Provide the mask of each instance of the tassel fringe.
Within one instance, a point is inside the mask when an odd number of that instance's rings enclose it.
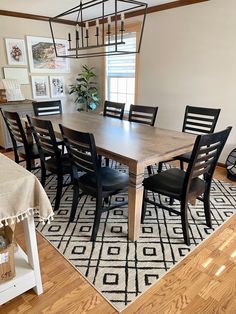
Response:
[[[53,212],[46,218],[40,216],[38,208],[30,208],[25,211],[26,212],[20,213],[16,216],[14,216],[6,217],[0,220],[0,228],[4,227],[5,226],[12,225],[21,221],[22,221],[30,216],[34,215],[37,217],[39,217],[40,222],[44,225],[46,224],[44,223],[50,224],[50,222],[54,220],[53,217],[54,213]]]

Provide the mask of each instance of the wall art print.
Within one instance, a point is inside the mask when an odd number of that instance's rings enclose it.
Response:
[[[26,56],[25,43],[24,39],[19,39],[5,38],[6,48],[8,64],[11,65],[27,65],[27,60]]]
[[[32,83],[32,87],[33,97],[35,99],[41,99],[50,98],[49,91],[49,89],[48,76],[31,76]]]
[[[29,59],[30,71],[33,73],[69,73],[69,62],[68,58],[56,58],[55,51],[52,39],[48,38],[27,36],[27,43]],[[66,54],[67,46],[67,40],[62,40],[56,39],[57,50],[58,48],[61,55]]]
[[[51,97],[54,98],[63,97],[65,92],[64,76],[50,76],[50,83]]]

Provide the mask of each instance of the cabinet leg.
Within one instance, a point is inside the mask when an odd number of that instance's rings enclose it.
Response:
[[[38,295],[42,294],[43,290],[41,276],[39,261],[38,254],[37,244],[35,228],[33,214],[26,219],[23,222],[24,231],[26,244],[28,259],[29,264],[30,264],[33,269],[35,274],[35,278],[36,286],[33,288],[36,294]]]

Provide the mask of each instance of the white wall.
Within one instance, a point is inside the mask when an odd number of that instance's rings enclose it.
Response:
[[[182,129],[183,118],[186,105],[221,108],[221,112],[216,130],[220,130],[231,125],[233,129],[219,161],[224,162],[230,150],[236,147],[236,19],[235,15],[236,9],[236,0],[210,0],[210,1],[154,13],[147,16],[140,57],[139,80],[137,104],[152,105],[160,106],[157,118],[157,126],[178,130]],[[101,83],[103,73],[102,68],[103,64],[99,58],[87,60],[95,68]]]
[[[184,112],[186,104],[200,106],[221,108],[221,113],[216,130],[220,130],[230,125],[234,127],[219,161],[224,162],[228,152],[236,146],[236,17],[236,0],[211,0],[211,1],[155,13],[148,15],[145,30],[140,58],[140,73],[138,103],[149,105],[155,104],[159,106],[157,125],[161,127],[181,130]]]
[[[49,25],[47,22],[18,18],[3,16],[0,15],[0,78],[3,78],[3,67],[7,66],[14,67],[7,64],[7,58],[5,46],[5,38],[16,38],[25,39],[25,45],[26,43],[26,36],[50,37],[50,32]],[[83,59],[82,63],[77,59],[73,60],[70,60],[70,73],[65,74],[63,73],[58,73],[59,76],[63,75],[65,79],[66,89],[66,97],[62,98],[63,108],[63,112],[70,112],[75,110],[75,106],[73,102],[73,97],[68,95],[68,85],[74,83],[78,73],[81,71],[81,64],[86,64],[87,60]],[[66,34],[71,30],[71,26],[64,25],[62,24],[58,24],[57,27],[59,39],[66,39]],[[20,85],[25,98],[32,99],[32,93],[31,84],[27,85]],[[49,74],[51,73],[41,74],[31,73],[28,65],[28,70],[30,74],[37,75],[56,75],[58,74]],[[21,11],[24,11],[23,7]],[[27,44],[26,49],[27,51]]]

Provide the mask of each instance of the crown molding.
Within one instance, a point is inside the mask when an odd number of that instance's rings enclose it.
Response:
[[[149,14],[157,12],[171,9],[199,3],[209,1],[211,0],[178,0],[180,1],[175,1],[168,3],[163,4],[150,7],[148,7],[147,12]],[[48,22],[49,21],[49,17],[45,16],[30,14],[25,13],[21,12],[10,11],[4,10],[0,10],[0,15],[12,17],[22,18]],[[125,14],[126,18],[130,18],[135,17],[141,15],[143,15],[145,10],[138,10],[131,12]],[[61,20],[57,20],[57,23],[71,25],[75,25],[74,21],[63,19],[59,19]]]

